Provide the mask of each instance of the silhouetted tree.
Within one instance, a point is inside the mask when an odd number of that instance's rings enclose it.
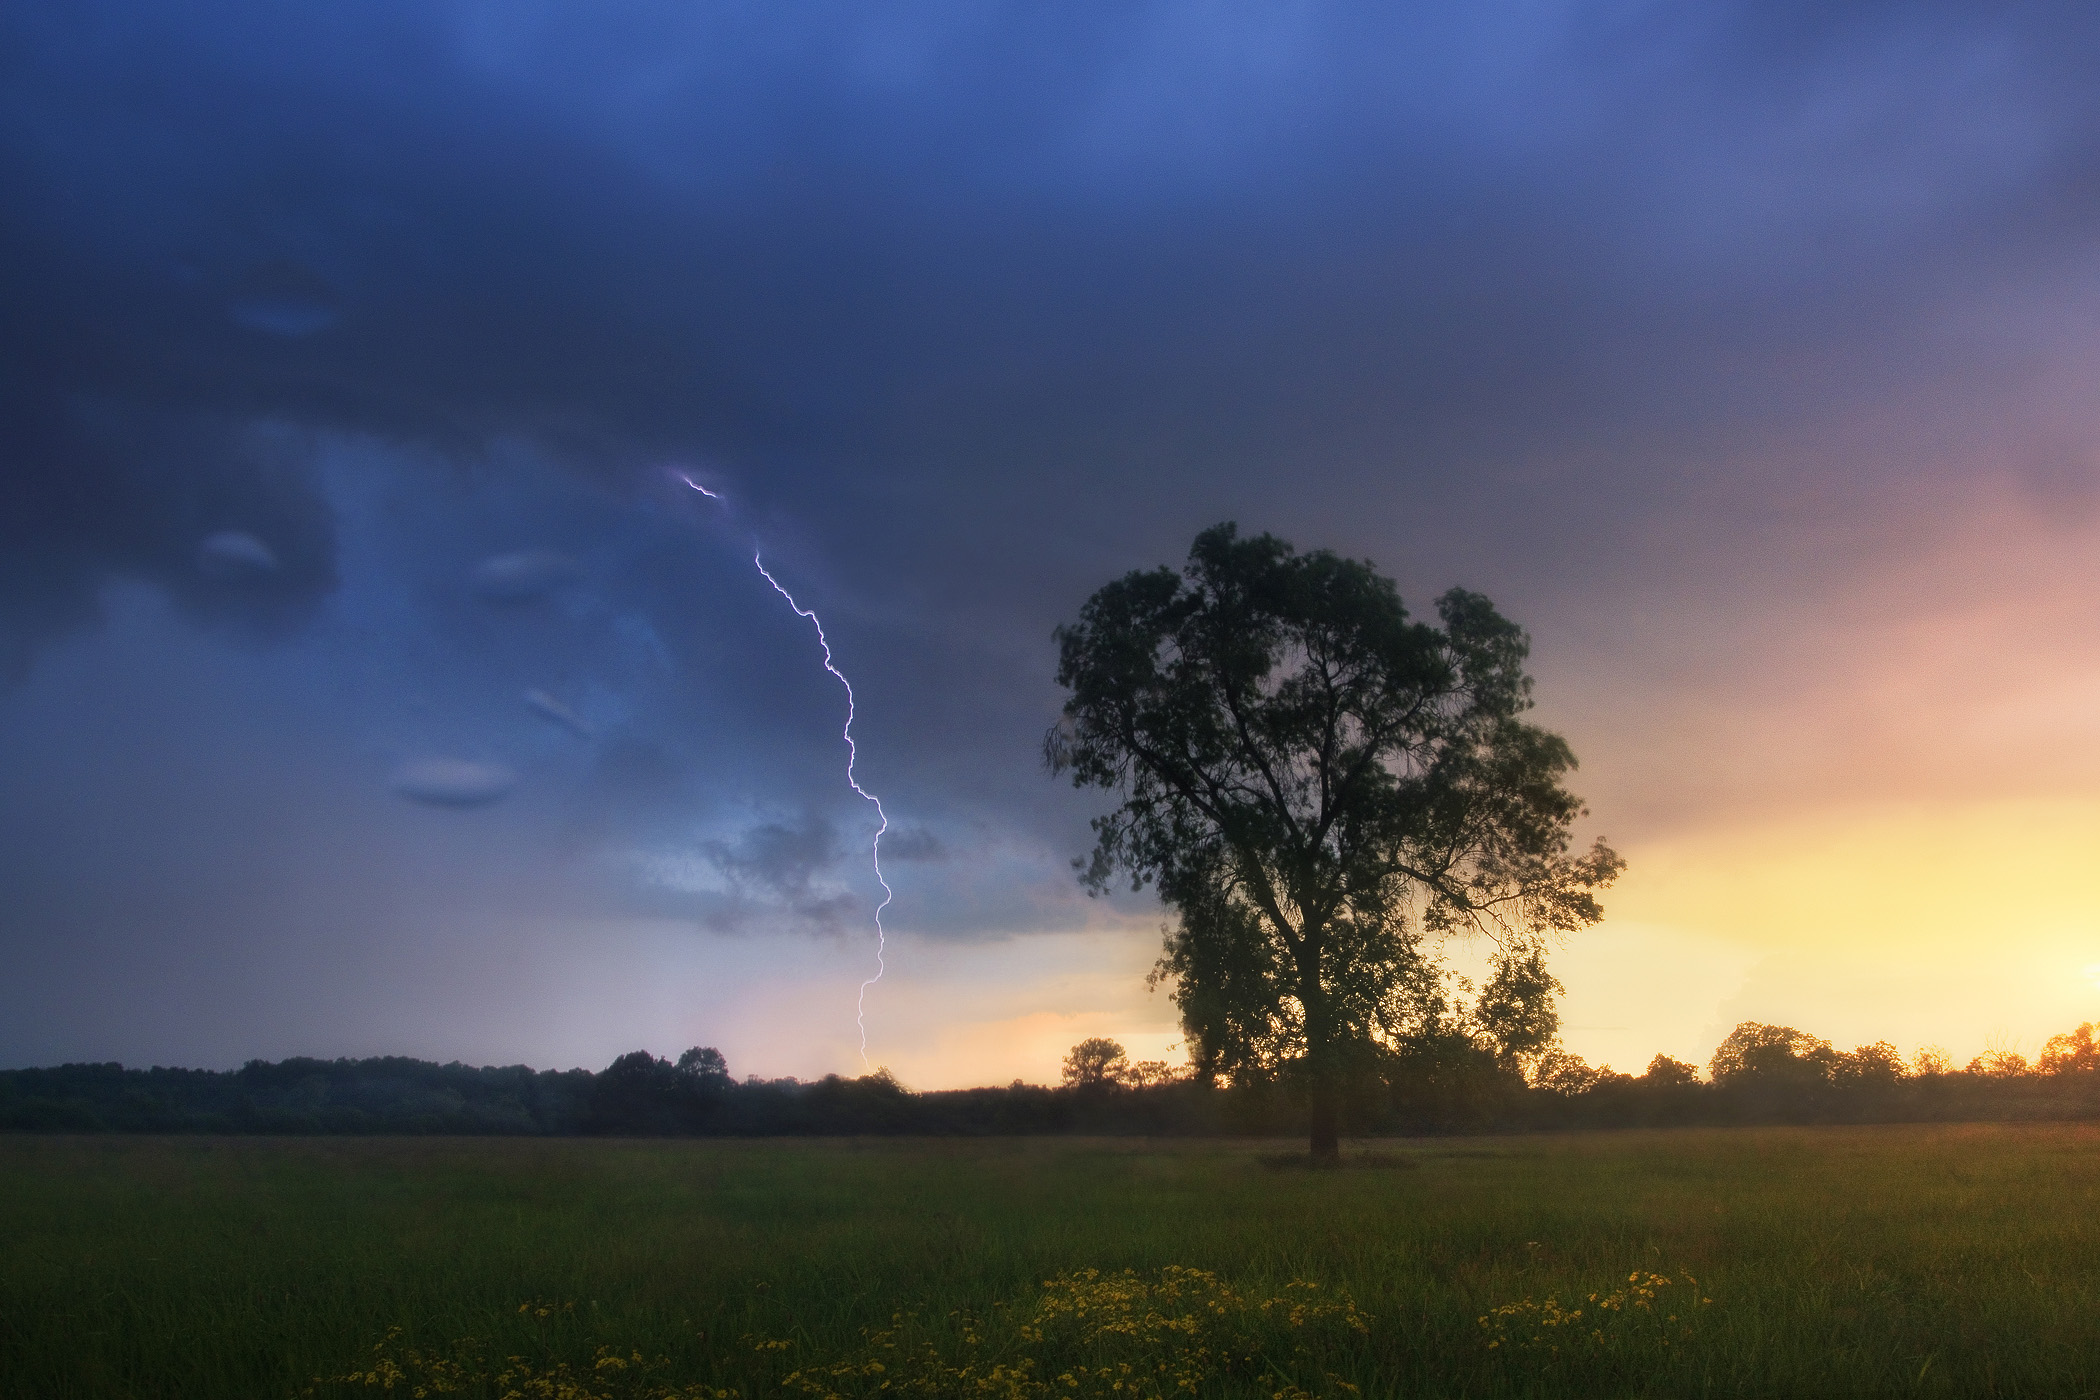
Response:
[[[1879,1094],[1891,1090],[1908,1076],[1902,1057],[1892,1044],[1882,1041],[1859,1047],[1837,1056],[1832,1067],[1833,1082],[1840,1088],[1856,1094]]]
[[[684,1053],[675,1065],[641,1050],[618,1057],[592,1084],[586,1128],[590,1132],[662,1135],[698,1131],[715,1111],[731,1083],[725,1060],[717,1050],[696,1047]]]
[[[1917,1078],[1931,1078],[1945,1075],[1953,1071],[1951,1056],[1947,1050],[1937,1045],[1927,1045],[1914,1052],[1910,1062],[1910,1074]]]
[[[1454,1024],[1447,1023],[1411,1036],[1392,1050],[1383,1066],[1388,1100],[1397,1127],[1412,1132],[1477,1131],[1496,1124],[1521,1100],[1527,1089],[1515,1066],[1498,1061],[1492,1050]]]
[[[1058,628],[1059,680],[1072,693],[1044,748],[1050,770],[1120,794],[1122,805],[1093,823],[1098,843],[1082,877],[1097,891],[1122,871],[1181,915],[1164,959],[1199,1067],[1277,1068],[1289,1059],[1309,1081],[1313,1156],[1337,1157],[1341,1091],[1351,1065],[1423,1024],[1420,992],[1434,981],[1422,937],[1457,927],[1532,938],[1581,927],[1602,916],[1593,894],[1622,868],[1604,844],[1571,856],[1570,829],[1583,807],[1560,783],[1575,761],[1564,740],[1519,718],[1530,705],[1526,636],[1481,596],[1454,589],[1437,600],[1441,627],[1410,621],[1393,584],[1367,564],[1320,551],[1302,555],[1268,534],[1243,540],[1229,523],[1198,535],[1185,570],[1136,571],[1094,593],[1075,625]]]
[[[1989,1078],[2011,1078],[2025,1075],[2030,1067],[2024,1055],[2005,1047],[1994,1046],[1972,1060],[1965,1068],[1967,1073]]]
[[[1586,1093],[1608,1082],[1629,1077],[1615,1074],[1609,1066],[1592,1067],[1580,1057],[1556,1045],[1545,1049],[1534,1058],[1530,1067],[1530,1082],[1534,1088],[1569,1097]]]
[[[1542,949],[1534,942],[1517,947],[1506,947],[1498,951],[1491,976],[1473,1005],[1472,1015],[1480,1034],[1486,1038],[1501,1062],[1532,1069],[1538,1058],[1556,1046],[1560,1021],[1553,999],[1563,987],[1546,969]]]
[[[1711,1077],[1716,1086],[1755,1080],[1780,1085],[1821,1084],[1831,1080],[1836,1057],[1830,1043],[1790,1027],[1748,1022],[1738,1024],[1716,1049],[1709,1066]]]
[[[713,1047],[693,1047],[684,1052],[675,1065],[676,1072],[691,1085],[705,1092],[721,1091],[732,1083],[724,1055]]]
[[[1183,1076],[1156,1060],[1130,1064],[1112,1040],[1076,1046],[1068,1082],[1093,1084],[1085,1093],[1023,1085],[914,1094],[882,1071],[856,1078],[731,1080],[719,1053],[697,1046],[672,1062],[636,1051],[599,1073],[438,1064],[402,1058],[254,1061],[229,1072],[93,1063],[0,1071],[0,1132],[384,1133],[758,1135],[852,1133],[1278,1133],[1303,1119],[1280,1080],[1255,1073],[1211,1092],[1175,1083]],[[1841,1053],[1794,1028],[1745,1023],[1734,1030],[1715,1057],[1719,1083],[1700,1083],[1691,1066],[1659,1054],[1638,1079],[1591,1066],[1554,1044],[1520,1062],[1499,1053],[1468,1017],[1444,1015],[1379,1053],[1377,1074],[1351,1080],[1344,1106],[1352,1121],[1384,1131],[1436,1132],[1737,1122],[2100,1119],[2100,1026],[2090,1023],[2049,1039],[2038,1068],[2020,1072],[2009,1058],[1954,1072],[1942,1050],[1922,1051],[1908,1066],[1882,1041]]]
[[[1295,971],[1280,940],[1268,937],[1258,912],[1225,891],[1190,881],[1180,897],[1178,924],[1168,931],[1164,952],[1147,981],[1150,986],[1169,985],[1177,1002],[1197,1081],[1212,1085],[1221,1075],[1238,1084],[1268,1078],[1294,1055],[1303,1032],[1292,992]]]
[[[1072,1089],[1119,1085],[1130,1068],[1124,1047],[1113,1040],[1095,1037],[1084,1040],[1072,1047],[1063,1064],[1063,1083]]]
[[[2087,1072],[2100,1068],[2100,1048],[2095,1045],[2096,1025],[2090,1022],[2082,1024],[2070,1032],[2050,1037],[2037,1064],[2042,1073],[2054,1075]]]
[[[1678,1087],[1695,1084],[1698,1078],[1696,1066],[1659,1053],[1650,1062],[1641,1078],[1651,1085],[1662,1087]]]
[[[1151,1088],[1177,1082],[1184,1078],[1184,1072],[1163,1061],[1150,1060],[1131,1062],[1123,1076],[1123,1082],[1134,1088]]]

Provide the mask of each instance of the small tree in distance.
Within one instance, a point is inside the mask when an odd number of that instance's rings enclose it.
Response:
[[[1185,1077],[1184,1072],[1163,1060],[1132,1061],[1124,1077],[1124,1082],[1132,1088],[1151,1088],[1177,1082]]]
[[[1529,962],[1544,940],[1601,918],[1594,894],[1623,864],[1603,843],[1571,853],[1571,827],[1584,808],[1560,783],[1576,762],[1564,740],[1520,718],[1530,705],[1526,636],[1479,595],[1453,589],[1437,600],[1438,626],[1409,619],[1394,584],[1367,564],[1320,550],[1302,555],[1271,535],[1242,538],[1226,523],[1198,535],[1185,568],[1133,572],[1094,593],[1074,625],[1058,628],[1059,681],[1071,694],[1044,747],[1050,771],[1119,794],[1121,805],[1093,822],[1097,845],[1081,876],[1097,892],[1119,873],[1155,888],[1180,921],[1169,933],[1160,974],[1173,985],[1199,1074],[1300,1076],[1310,1095],[1312,1156],[1338,1158],[1340,1095],[1353,1070],[1404,1042],[1442,1029],[1441,971],[1424,940],[1457,929],[1495,936],[1512,977],[1505,1018],[1513,1055],[1540,1023]]]
[[[1966,1067],[1966,1073],[1993,1078],[2012,1078],[2027,1074],[2030,1065],[2024,1055],[2005,1046],[1991,1046],[1982,1054],[1974,1058]]]
[[[1953,1069],[1952,1057],[1945,1048],[1935,1045],[1927,1045],[1914,1052],[1910,1062],[1910,1072],[1913,1077],[1925,1078],[1941,1076],[1951,1073]]]
[[[1096,1037],[1083,1040],[1074,1046],[1064,1061],[1062,1078],[1065,1087],[1078,1088],[1120,1085],[1131,1068],[1123,1046],[1112,1040]]]
[[[1840,1087],[1855,1092],[1886,1092],[1906,1078],[1905,1064],[1899,1052],[1890,1042],[1880,1041],[1858,1047],[1837,1057],[1833,1069],[1833,1082]]]
[[[1775,1083],[1821,1083],[1832,1079],[1837,1056],[1829,1042],[1790,1027],[1743,1021],[1717,1046],[1710,1063],[1710,1076],[1716,1085],[1753,1080]]]
[[[2091,1072],[2100,1066],[2100,1046],[2095,1046],[2096,1026],[2088,1021],[2071,1031],[2051,1037],[2045,1045],[2038,1067],[2043,1073],[2055,1075]]]
[[[1642,1077],[1646,1081],[1659,1086],[1681,1087],[1695,1084],[1698,1079],[1697,1069],[1693,1065],[1659,1053],[1651,1060]]]
[[[726,1088],[731,1081],[725,1057],[714,1047],[693,1047],[682,1053],[675,1065],[675,1072],[685,1080],[695,1085],[710,1089]]]
[[[1514,1066],[1532,1077],[1543,1059],[1558,1047],[1559,1015],[1553,1000],[1564,987],[1545,967],[1543,950],[1534,945],[1505,950],[1473,1005],[1472,1018],[1479,1035],[1490,1045],[1501,1063]]]

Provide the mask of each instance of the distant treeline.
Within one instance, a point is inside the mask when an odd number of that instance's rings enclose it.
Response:
[[[470,1067],[400,1058],[257,1061],[231,1072],[89,1064],[0,1072],[0,1129],[23,1131],[323,1134],[699,1135],[1016,1134],[1286,1135],[1304,1130],[1304,1096],[1288,1077],[1245,1083],[1201,1083],[1155,1063],[1129,1064],[1113,1041],[1075,1046],[1062,1084],[912,1093],[885,1073],[814,1080],[733,1078],[719,1052],[697,1047],[673,1062],[638,1051],[599,1072]],[[1519,1062],[1496,1056],[1463,1037],[1380,1052],[1363,1063],[1345,1112],[1349,1132],[1370,1135],[1734,1124],[2100,1118],[2100,1055],[2092,1023],[2052,1039],[2037,1062],[1994,1051],[1959,1069],[1931,1050],[1905,1060],[1885,1042],[1844,1052],[1792,1028],[1745,1022],[1721,1044],[1703,1079],[1692,1065],[1659,1056],[1638,1077],[1594,1068],[1557,1049]]]

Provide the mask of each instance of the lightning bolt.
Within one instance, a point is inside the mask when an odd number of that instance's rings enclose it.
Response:
[[[875,911],[874,918],[878,939],[876,974],[860,985],[857,1001],[857,1022],[860,1034],[860,1055],[866,1068],[865,994],[868,987],[881,980],[885,970],[886,935],[881,916],[893,899],[893,892],[882,873],[879,856],[880,840],[888,828],[887,816],[880,799],[862,787],[855,775],[857,746],[851,732],[855,713],[855,697],[850,681],[836,665],[821,621],[813,610],[803,608],[763,565],[761,554],[754,552],[754,566],[797,615],[812,621],[823,655],[823,668],[839,681],[846,692],[847,716],[842,735],[849,751],[846,775],[848,784],[858,796],[873,805],[880,819],[880,826],[871,843],[871,856],[875,875],[885,894]]]
[[[761,552],[754,551],[753,563],[759,573],[797,615],[812,622],[823,656],[823,666],[844,688],[847,701],[846,719],[842,733],[849,755],[845,778],[854,792],[876,809],[880,823],[871,843],[871,857],[874,873],[884,893],[873,914],[878,937],[876,974],[860,984],[855,1008],[860,1040],[860,1054],[864,1067],[868,1067],[865,998],[867,989],[881,980],[886,970],[886,934],[881,917],[893,900],[894,894],[880,867],[880,841],[889,828],[887,814],[879,797],[866,790],[856,778],[857,745],[852,733],[856,704],[853,688],[847,676],[837,667],[821,620],[813,610],[802,607],[793,596],[764,566]],[[722,498],[681,472],[676,476],[697,493],[719,502]]]

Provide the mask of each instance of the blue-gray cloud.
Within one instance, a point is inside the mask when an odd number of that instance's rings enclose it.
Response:
[[[390,778],[390,786],[403,797],[432,806],[475,809],[503,799],[515,788],[516,775],[501,765],[454,758],[428,758],[401,765]]]
[[[752,8],[377,6],[327,20],[240,2],[164,11],[122,3],[33,6],[8,18],[4,275],[15,316],[4,427],[18,492],[10,552],[36,547],[7,584],[17,668],[36,637],[91,614],[95,582],[114,570],[169,582],[212,532],[242,529],[284,551],[289,598],[329,587],[324,524],[308,481],[226,438],[258,420],[337,427],[471,459],[497,440],[534,440],[575,468],[617,480],[668,453],[729,459],[754,503],[789,507],[836,542],[847,519],[889,517],[916,544],[974,514],[1004,536],[1026,519],[1085,548],[1097,494],[1143,475],[1133,506],[1193,495],[1228,508],[1258,473],[1322,468],[1337,488],[1394,476],[1431,502],[1547,442],[1590,441],[1638,486],[1670,455],[1631,439],[1695,378],[1710,417],[1801,389],[1766,368],[1788,347],[1868,336],[1978,259],[2047,261],[2081,245],[2093,214],[2092,18],[2077,6],[1619,7],[1274,10],[1161,4],[1044,17],[930,6],[783,15]]]
[[[812,879],[832,866],[840,854],[837,834],[829,822],[814,814],[795,824],[765,822],[746,829],[732,841],[710,841],[703,848],[711,862],[738,884],[753,884],[782,896],[800,896],[808,893]]]

